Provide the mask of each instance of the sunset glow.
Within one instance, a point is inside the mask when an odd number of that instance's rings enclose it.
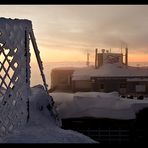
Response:
[[[128,44],[129,52],[129,62],[148,62],[148,49],[147,51],[148,43],[148,32],[147,28],[148,24],[148,6],[146,5],[94,5],[0,5],[0,11],[1,17],[12,18],[28,19],[32,21],[34,31],[36,39],[41,55],[43,62],[60,61],[86,61],[86,55],[88,51],[90,54],[90,60],[94,62],[94,52],[95,48],[102,49],[100,48],[111,49],[118,48],[120,51],[121,44]],[[32,61],[35,61],[35,57],[32,49],[31,51]]]
[[[138,54],[129,54],[129,62],[148,62],[148,54],[142,54],[136,53]]]

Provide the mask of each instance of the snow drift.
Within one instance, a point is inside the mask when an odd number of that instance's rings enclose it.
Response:
[[[59,112],[60,117],[64,119],[64,118],[91,117],[102,118],[121,119],[135,119],[136,117],[136,113],[142,109],[148,107],[148,99],[140,100],[134,99],[120,98],[118,92],[105,93],[101,92],[87,92],[67,93],[62,93],[58,92],[60,93],[51,93],[52,96],[54,100],[57,107],[57,111]]]
[[[32,94],[30,98],[30,115],[29,122],[24,126],[16,129],[10,134],[4,138],[1,142],[4,143],[96,143],[96,142],[88,137],[81,134],[77,132],[69,130],[64,130],[57,126],[56,127],[55,121],[52,116],[50,111],[49,111],[47,107],[49,103],[46,92],[39,86],[37,86],[32,88]]]

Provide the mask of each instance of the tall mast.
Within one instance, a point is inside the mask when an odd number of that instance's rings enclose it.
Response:
[[[87,59],[86,64],[89,68],[89,62],[90,64],[89,60],[89,57],[90,55],[88,51],[87,53]]]

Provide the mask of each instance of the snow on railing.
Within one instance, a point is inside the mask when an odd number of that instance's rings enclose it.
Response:
[[[0,18],[0,138],[1,138],[11,131],[12,131],[12,129],[16,127],[26,123],[28,114],[27,109],[27,103],[29,99],[30,91],[30,67],[29,65],[30,61],[29,46],[29,35],[26,33],[30,30],[32,26],[31,21],[27,20],[10,19]]]
[[[45,77],[43,71],[43,67],[38,48],[35,39],[33,32],[32,25],[31,21],[23,19],[12,19],[0,18],[0,138],[4,137],[8,133],[14,128],[24,124],[28,121],[29,117],[29,107],[30,85],[30,56],[29,41],[31,40],[35,51],[41,74],[43,80],[44,88],[49,98],[50,109],[57,122],[60,123],[58,118],[57,113],[54,107],[54,103],[52,97],[48,93],[48,89]]]

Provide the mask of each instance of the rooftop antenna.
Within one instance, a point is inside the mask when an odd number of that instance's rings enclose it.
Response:
[[[95,68],[97,68],[98,64],[98,55],[97,57],[98,53],[98,49],[96,47],[95,52]]]
[[[41,75],[43,82],[44,87],[47,94],[49,93],[48,90],[48,85],[47,85],[45,76],[43,70],[44,70],[42,61],[41,60],[40,56],[40,52],[37,45],[33,30],[31,30],[29,34],[33,45],[34,50],[38,64]]]
[[[89,68],[89,57],[90,55],[88,51],[87,52],[87,59],[86,64]]]
[[[122,53],[122,42],[121,44],[121,55]]]
[[[43,62],[41,61],[40,52],[37,45],[33,30],[32,29],[29,33],[30,37],[30,39],[32,43],[36,57],[40,71],[43,82],[44,88],[48,96],[49,94],[50,98],[50,102],[49,107],[50,108],[52,112],[51,112],[54,117],[55,117],[56,123],[56,124],[61,125],[61,123],[57,112],[54,106],[53,107],[54,102],[52,98],[52,96],[50,96],[48,89],[48,87],[45,76],[43,70],[44,70],[43,66]]]
[[[125,63],[127,67],[128,65],[128,47],[126,43],[125,54]]]

